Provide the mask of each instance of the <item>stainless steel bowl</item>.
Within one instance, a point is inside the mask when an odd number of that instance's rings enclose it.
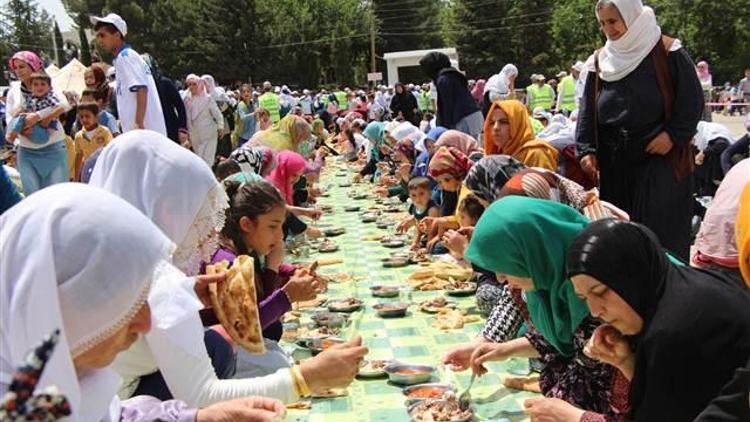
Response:
[[[356,300],[358,303],[352,304],[345,303],[345,300],[335,300],[333,301],[329,301],[327,304],[329,311],[334,312],[353,312],[358,310],[362,307],[363,303],[361,300]]]
[[[399,296],[400,292],[399,287],[385,286],[374,286],[370,288],[373,296],[381,298],[390,298]]]
[[[340,313],[322,311],[314,314],[310,318],[319,326],[325,326],[331,328],[339,328],[344,326],[348,320],[348,315]]]
[[[408,406],[420,401],[425,400],[425,398],[415,397],[410,397],[410,395],[413,391],[418,390],[424,388],[429,388],[436,391],[440,393],[440,397],[435,398],[441,398],[444,393],[448,391],[455,393],[455,388],[447,384],[435,383],[426,383],[424,384],[418,384],[407,387],[402,390],[403,394],[407,397]]]
[[[411,421],[416,422],[426,422],[427,420],[437,422],[468,422],[474,418],[474,411],[470,408],[466,416],[463,417],[446,420],[423,419],[417,416],[416,413],[419,407],[429,402],[445,402],[445,400],[437,399],[431,399],[429,400],[425,400],[415,403],[408,407],[408,411]]]
[[[398,364],[393,364],[386,367],[385,371],[388,375],[391,382],[402,385],[411,385],[427,383],[431,378],[436,369],[432,366],[428,365]],[[405,371],[416,372],[414,373],[399,373]]]
[[[378,316],[383,317],[402,317],[406,315],[409,305],[405,303],[399,302],[390,302],[388,303],[380,303],[373,306],[376,311]]]
[[[314,339],[307,342],[306,346],[313,354],[317,354],[330,347],[337,344],[341,344],[347,342],[344,339],[331,337],[324,338]]]

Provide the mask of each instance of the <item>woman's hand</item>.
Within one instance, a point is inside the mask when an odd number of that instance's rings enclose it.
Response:
[[[470,358],[470,363],[473,374],[482,375],[489,371],[483,366],[485,362],[494,361],[499,361],[507,359],[508,357],[503,343],[483,343],[476,347]]]
[[[196,417],[196,422],[270,422],[282,420],[286,411],[284,405],[279,401],[275,399],[263,397],[249,397],[216,403],[198,411]]]
[[[303,212],[305,216],[309,217],[313,220],[317,220],[321,218],[323,214],[321,210],[314,208],[306,208]]]
[[[454,348],[442,357],[442,362],[446,365],[450,365],[452,370],[457,371],[463,371],[469,368],[471,363],[471,358],[476,349],[482,344],[487,341],[483,341],[480,343],[473,343],[466,345],[461,345]]]
[[[322,237],[323,233],[318,229],[314,227],[310,226],[308,226],[305,232],[305,233],[308,237],[313,239]]]
[[[596,328],[594,332],[584,348],[584,354],[591,358],[618,368],[626,378],[631,379],[634,371],[635,355],[630,346],[625,338],[617,329],[610,325],[603,325]]]
[[[556,398],[534,397],[524,401],[524,410],[532,422],[578,422],[583,414],[583,410],[579,409],[567,402]]]
[[[37,113],[23,113],[25,121],[24,128],[25,129],[27,129],[41,121],[40,115]]]
[[[228,272],[223,270],[222,272],[210,275],[199,275],[195,277],[194,291],[199,299],[205,307],[211,307],[212,303],[210,297],[209,286],[214,283],[220,283],[225,282]]]
[[[374,189],[374,193],[378,196],[384,198],[386,198],[388,195],[388,188],[384,187],[377,187]]]
[[[674,146],[670,136],[666,131],[662,131],[648,144],[646,148],[646,152],[650,154],[661,155],[665,155],[669,153]]]
[[[402,180],[406,182],[410,181],[411,173],[411,167],[412,167],[410,163],[402,163],[396,172],[396,175]]]
[[[325,350],[314,358],[302,361],[300,368],[302,375],[310,389],[314,392],[320,392],[327,389],[347,387],[358,373],[360,364],[369,351],[363,346],[361,337],[357,336],[345,343],[331,347]]]
[[[589,154],[580,159],[580,164],[581,168],[588,178],[592,180],[598,187],[599,183],[599,171],[597,157],[593,154]]]

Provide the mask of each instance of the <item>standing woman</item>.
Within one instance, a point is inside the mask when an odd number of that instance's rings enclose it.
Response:
[[[664,246],[684,260],[688,260],[692,211],[693,158],[690,145],[703,109],[703,93],[691,58],[678,40],[663,36],[651,8],[644,6],[640,0],[598,0],[596,11],[602,30],[607,37],[606,45],[595,54],[595,71],[589,71],[578,120],[576,138],[582,169],[595,180],[600,179],[601,197],[628,213],[634,221],[642,223],[655,232]]]
[[[216,103],[207,93],[204,82],[196,75],[192,74],[186,78],[186,84],[189,90],[185,99],[185,104],[188,115],[187,122],[190,139],[194,152],[198,155],[212,168],[216,154],[217,140],[223,128],[223,117]]]
[[[65,143],[65,131],[58,125],[47,129],[49,135],[46,141],[33,141],[21,133],[18,137],[20,144],[18,150],[17,163],[25,194],[29,195],[47,186],[68,181],[69,177],[67,154]],[[24,110],[27,100],[32,97],[31,88],[31,78],[33,73],[43,71],[43,62],[36,54],[30,51],[21,51],[14,54],[9,61],[9,68],[13,70],[20,82],[16,82],[12,84],[6,99],[6,125],[10,124],[11,120]],[[26,129],[40,122],[45,126],[69,110],[70,106],[65,96],[55,92],[59,105],[26,116]]]
[[[420,65],[425,74],[431,79],[437,89],[437,98],[436,125],[451,129],[455,129],[468,134],[477,139],[482,131],[483,117],[469,89],[465,75],[453,67],[448,56],[439,52],[431,52],[420,58]]]
[[[161,105],[167,132],[167,137],[173,141],[180,144],[187,140],[188,133],[187,126],[187,119],[185,105],[174,82],[162,73],[155,58],[146,52],[142,57],[144,61],[148,66],[154,79]]]
[[[395,94],[392,99],[390,105],[390,109],[396,119],[400,118],[411,123],[416,126],[419,125],[418,106],[416,99],[410,92],[407,92],[405,85],[401,83],[397,83],[395,86]]]

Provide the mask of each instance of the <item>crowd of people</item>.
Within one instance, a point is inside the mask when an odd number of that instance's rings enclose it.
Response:
[[[188,74],[180,88],[160,71],[154,56],[138,54],[127,42],[128,24],[116,14],[92,18],[98,44],[113,54],[114,66],[91,65],[81,98],[55,91],[39,57],[32,51],[15,52],[8,61],[17,78],[5,98],[5,149],[0,184],[0,381],[0,420],[52,420],[70,415],[76,420],[271,421],[283,416],[284,406],[314,392],[350,385],[368,351],[358,336],[297,364],[280,346],[282,317],[297,303],[315,299],[327,284],[310,266],[288,264],[285,241],[299,236],[322,237],[316,225],[320,173],[334,160],[356,169],[354,183],[370,185],[377,196],[400,198],[410,212],[395,231],[412,234],[412,250],[446,256],[473,269],[477,306],[487,319],[478,338],[445,354],[444,364],[482,376],[487,362],[519,357],[537,360],[543,397],[528,399],[523,406],[531,421],[748,421],[750,412],[750,115],[745,121],[746,135],[736,139],[726,127],[706,120],[708,64],[694,62],[681,42],[662,33],[653,10],[638,0],[598,0],[594,14],[607,40],[603,47],[550,80],[536,73],[521,95],[516,65],[508,64],[488,79],[469,80],[444,53],[430,52],[419,61],[428,83],[299,92],[269,83],[222,89],[210,75]],[[209,284],[225,282],[226,272],[206,276],[206,266],[243,255],[255,257],[257,297],[266,353],[254,356],[237,347],[219,323],[208,296]]]

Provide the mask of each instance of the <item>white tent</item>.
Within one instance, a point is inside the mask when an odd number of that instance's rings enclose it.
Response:
[[[60,71],[60,70],[55,64],[51,64],[45,68],[45,72],[52,78],[57,75]]]
[[[51,75],[53,88],[58,92],[72,91],[78,93],[79,95],[86,89],[84,74],[86,70],[86,66],[76,59],[74,58],[67,64],[54,76]]]

